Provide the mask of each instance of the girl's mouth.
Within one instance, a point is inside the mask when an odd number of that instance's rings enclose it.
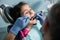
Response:
[[[36,16],[34,16],[30,18],[30,20],[33,19],[33,20],[36,19]]]

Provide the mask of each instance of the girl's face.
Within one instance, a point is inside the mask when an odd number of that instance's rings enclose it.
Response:
[[[30,18],[35,15],[35,12],[30,8],[28,4],[26,4],[22,6],[21,11],[21,15],[24,16],[29,16]]]
[[[30,8],[28,4],[26,4],[22,6],[21,11],[21,16],[27,16],[31,18],[30,22],[31,21],[34,21],[32,22],[33,24],[36,23],[36,19],[32,20],[34,19],[32,18],[35,14],[35,12]]]

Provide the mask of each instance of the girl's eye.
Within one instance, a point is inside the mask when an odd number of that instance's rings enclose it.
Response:
[[[26,14],[30,13],[28,12],[24,13]]]
[[[24,14],[28,13],[28,11],[25,11]]]

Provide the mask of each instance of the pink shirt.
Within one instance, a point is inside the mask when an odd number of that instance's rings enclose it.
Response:
[[[21,35],[23,37],[18,39],[22,40],[22,38],[26,37],[29,31],[29,29],[25,28],[20,31],[19,32]]]

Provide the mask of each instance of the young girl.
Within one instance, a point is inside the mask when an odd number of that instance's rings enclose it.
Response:
[[[13,28],[10,29],[10,30],[7,37],[4,39],[9,40],[15,40],[13,39],[18,40],[16,39],[21,40],[42,40],[42,35],[40,31],[41,25],[39,21],[39,19],[38,21],[35,17],[34,19],[35,13],[31,8],[30,8],[28,4],[24,2],[20,2],[20,3],[15,6],[14,6],[13,10],[14,10],[12,14],[11,12],[12,16],[12,17],[14,20],[13,24],[16,25],[14,24],[17,18],[24,16],[28,16],[30,19],[28,25],[24,28],[22,30],[18,31],[18,34],[16,35],[13,33],[11,29]],[[18,28],[14,28],[16,29]],[[35,25],[34,26],[34,24],[35,24]],[[13,26],[12,25],[12,27],[13,27]],[[15,31],[16,31],[17,30],[15,30]],[[18,37],[18,38],[17,39],[17,37]]]

